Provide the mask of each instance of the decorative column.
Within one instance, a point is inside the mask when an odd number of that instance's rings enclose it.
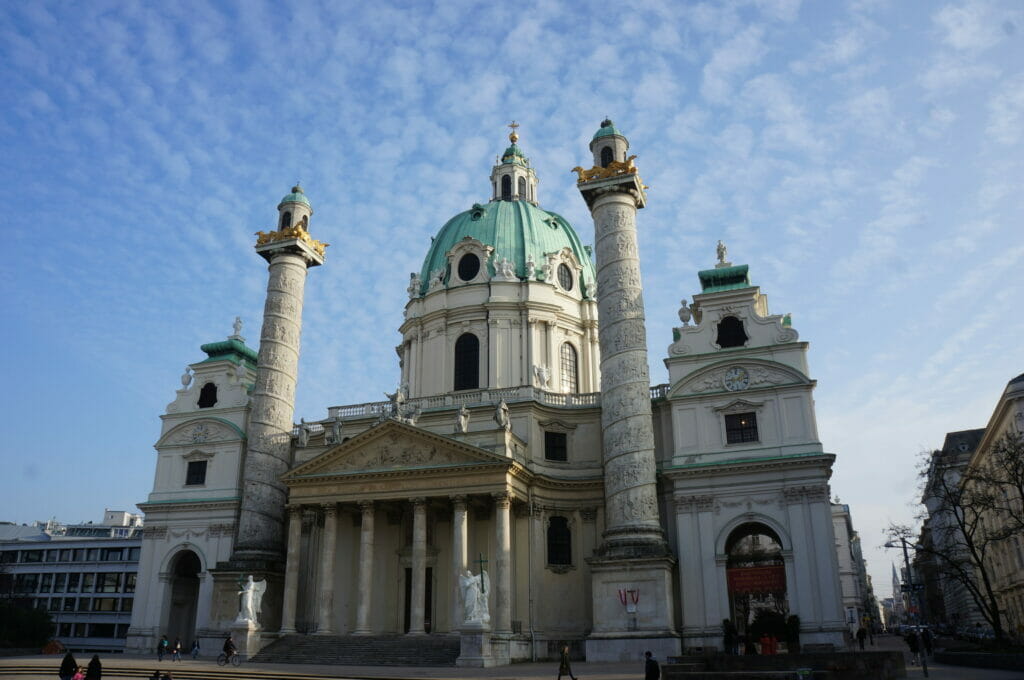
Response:
[[[425,635],[424,621],[425,586],[426,568],[426,498],[412,498],[413,512],[412,565],[411,571],[410,608],[410,624],[409,635]]]
[[[317,635],[333,635],[332,623],[333,619],[334,584],[334,570],[337,530],[337,507],[333,504],[325,504],[323,508],[324,516],[324,530],[320,570],[320,597]]]
[[[591,212],[595,227],[602,409],[603,450],[606,516],[602,554],[641,555],[668,554],[659,520],[644,310],[637,240],[636,212],[646,201],[643,184],[632,161],[602,163],[601,150],[610,145],[614,151],[608,158],[625,158],[628,143],[608,120],[592,144],[596,166],[590,171],[580,170],[578,187]]]
[[[460,580],[468,564],[468,540],[467,501],[466,496],[458,495],[452,497],[453,507],[452,534],[452,579],[451,596],[452,604],[450,629],[454,631],[459,629],[464,621],[464,609],[461,597]]]
[[[510,512],[510,496],[506,491],[494,495],[495,505],[496,555],[494,584],[495,592],[495,615],[492,620],[495,632],[499,634],[511,634],[511,535]]]
[[[362,512],[361,519],[360,544],[358,582],[358,599],[356,628],[353,634],[362,635],[372,634],[369,622],[372,602],[374,536],[374,506],[372,501],[364,501],[359,504]]]
[[[296,633],[296,620],[299,574],[299,563],[302,517],[302,507],[297,505],[289,505],[287,509],[288,513],[288,532],[283,601],[281,634]]]
[[[278,478],[288,470],[290,459],[290,441],[293,425],[295,389],[300,346],[301,322],[307,268],[323,264],[325,244],[311,238],[307,230],[309,216],[313,211],[299,186],[277,206],[281,214],[279,231],[259,232],[255,251],[269,262],[269,275],[255,382],[252,395],[242,482],[243,488],[237,535],[231,560],[233,569],[278,571],[284,554],[283,516],[288,491]]]

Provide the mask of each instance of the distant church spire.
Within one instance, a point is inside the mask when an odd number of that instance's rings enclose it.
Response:
[[[519,136],[517,130],[521,125],[514,120],[507,125],[511,131],[508,136],[510,144],[499,158],[497,164],[492,168],[491,179],[493,192],[491,201],[526,201],[538,206],[536,194],[537,177],[528,159],[518,145]]]

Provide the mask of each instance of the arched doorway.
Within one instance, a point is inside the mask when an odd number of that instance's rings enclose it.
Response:
[[[778,534],[768,526],[759,522],[750,522],[741,525],[731,532],[726,542],[727,565],[726,570],[731,620],[740,636],[745,636],[749,642],[755,642],[764,632],[784,640],[785,622],[788,611],[785,564],[782,553],[783,547]]]
[[[170,571],[170,604],[164,628],[172,645],[176,637],[181,639],[183,648],[188,649],[195,634],[197,606],[199,593],[201,564],[199,557],[192,550],[184,550],[174,557]]]

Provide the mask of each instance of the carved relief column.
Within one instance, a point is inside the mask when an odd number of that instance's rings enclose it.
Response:
[[[606,518],[603,552],[607,554],[668,554],[659,520],[644,309],[638,252],[636,219],[637,209],[646,205],[643,185],[635,171],[602,175],[600,166],[597,178],[580,180],[578,186],[591,211],[595,227],[599,332]],[[629,147],[624,137],[620,137],[624,149]]]
[[[452,631],[458,630],[464,621],[464,610],[461,598],[460,580],[468,564],[468,537],[467,504],[465,495],[452,496],[453,506],[452,535],[452,579],[451,598],[452,604],[451,623],[450,627]]]
[[[320,592],[318,626],[316,633],[320,635],[332,635],[334,588],[334,568],[337,532],[337,507],[333,504],[325,504],[323,508],[324,516],[324,529],[320,573]]]
[[[358,579],[358,591],[357,620],[354,634],[365,635],[372,633],[369,622],[372,602],[374,535],[374,506],[372,501],[364,501],[359,504],[362,512],[361,521],[359,562]]]
[[[506,491],[494,495],[495,503],[496,554],[495,571],[495,615],[492,620],[495,632],[511,634],[511,542],[510,497]]]
[[[426,562],[426,501],[424,497],[410,499],[413,505],[412,569],[411,567],[410,610],[410,624],[409,635],[425,635],[424,620]]]
[[[296,617],[298,597],[299,568],[302,514],[302,507],[297,505],[287,506],[288,518],[287,554],[286,558],[281,633],[296,633]]]
[[[555,386],[560,385],[561,375],[555,338],[556,321],[552,320],[545,321],[547,353],[547,362],[550,379],[547,389],[553,392],[561,391]]]
[[[294,400],[300,345],[302,314],[307,268],[320,265],[324,260],[324,245],[312,240],[302,228],[293,235],[287,230],[259,234],[256,251],[269,262],[269,274],[257,366],[256,382],[253,388],[242,482],[243,486],[237,536],[231,560],[237,568],[266,569],[268,562],[279,564],[284,556],[284,511],[288,491],[279,478],[288,470],[290,459],[290,442],[294,413]]]

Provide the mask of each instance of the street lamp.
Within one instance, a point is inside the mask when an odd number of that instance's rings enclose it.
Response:
[[[918,593],[918,589],[913,582],[913,577],[909,560],[908,543],[905,537],[900,536],[899,540],[902,546],[905,563],[906,575],[906,585],[908,592],[908,599],[912,606],[916,603],[918,624],[920,624],[921,603]],[[920,650],[920,655],[923,673],[925,677],[929,676],[927,664],[927,655],[926,651],[923,647],[923,642],[919,637],[918,644],[921,645]],[[884,544],[886,548],[894,548],[898,547],[895,542],[889,541]],[[923,583],[919,586],[923,590]],[[918,634],[914,630],[913,634]]]

